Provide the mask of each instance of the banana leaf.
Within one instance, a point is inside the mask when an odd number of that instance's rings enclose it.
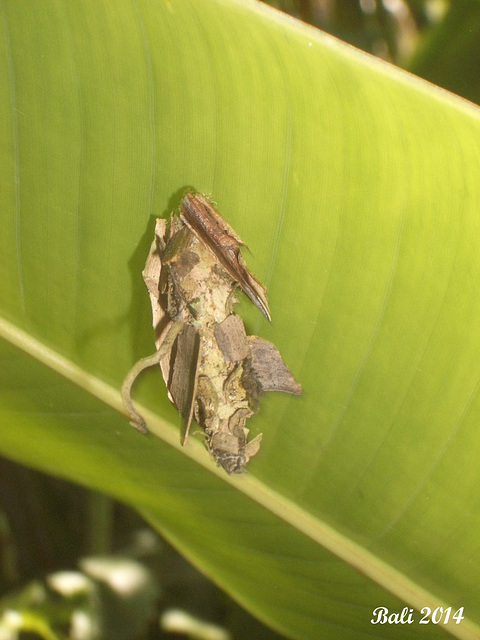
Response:
[[[0,5],[0,123],[2,230],[0,234],[1,452],[5,456],[108,494],[131,505],[206,574],[258,617],[289,638],[479,638],[480,434],[480,250],[480,112],[473,105],[258,3],[229,0],[119,0],[113,3],[5,0]],[[243,477],[229,477],[208,458],[200,436],[180,447],[179,417],[167,397],[160,370],[145,374],[134,393],[153,435],[144,438],[128,426],[118,391],[131,364],[154,351],[149,302],[140,274],[153,236],[154,219],[174,211],[187,187],[212,195],[222,214],[251,249],[248,266],[267,287],[273,320],[270,325],[246,299],[238,307],[250,333],[273,341],[305,390],[300,398],[271,394],[263,397],[259,414],[250,422],[252,436],[263,432],[262,448]],[[376,625],[374,610],[382,605],[394,616]],[[413,623],[398,620],[404,607]]]

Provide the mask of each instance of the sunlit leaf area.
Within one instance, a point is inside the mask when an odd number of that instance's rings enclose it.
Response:
[[[477,559],[480,534],[480,301],[478,282],[480,271],[480,129],[478,56],[480,4],[471,0],[278,0],[269,4],[250,0],[120,0],[116,2],[0,0],[0,594],[0,640],[278,640],[405,640],[480,637],[480,569]],[[134,409],[146,420],[148,435],[130,427],[121,386],[134,364],[161,347],[161,330],[180,317],[179,337],[166,350],[169,362],[143,371],[131,389]],[[166,225],[174,211],[179,236],[169,245],[158,240],[152,252],[162,263],[147,291],[142,275],[160,217]],[[213,216],[178,222],[181,199],[193,191],[216,209],[226,222]],[[228,331],[214,315],[221,307],[230,318]],[[190,277],[187,302],[177,292]],[[202,282],[201,274],[209,259],[214,266]],[[236,281],[238,305],[229,293]]]

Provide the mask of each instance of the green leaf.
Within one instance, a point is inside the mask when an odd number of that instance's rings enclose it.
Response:
[[[1,433],[0,450],[10,457],[112,495],[138,508],[176,547],[256,615],[291,638],[424,638],[445,636],[441,624],[422,624],[416,611],[413,624],[371,625],[374,608],[453,606],[447,631],[459,638],[478,638],[480,609],[477,551],[480,528],[479,418],[480,350],[478,276],[480,269],[479,111],[461,100],[259,4],[226,0],[119,0],[115,3],[5,0],[0,5],[0,122],[2,229],[0,236]],[[228,477],[214,466],[197,438],[180,448],[178,416],[168,400],[159,371],[146,375],[135,391],[154,436],[145,439],[127,426],[118,391],[129,366],[154,350],[149,304],[140,274],[153,234],[154,217],[172,211],[187,186],[213,195],[219,209],[253,251],[247,263],[268,288],[273,321],[270,326],[246,300],[240,306],[250,332],[274,341],[305,390],[301,399],[269,394],[251,425],[253,434],[264,432],[262,448],[245,477]],[[451,616],[461,606],[467,619],[457,624]]]

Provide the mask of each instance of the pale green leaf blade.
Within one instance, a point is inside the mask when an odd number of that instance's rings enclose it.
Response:
[[[15,354],[3,369],[1,450],[11,457],[105,491],[138,507],[185,553],[259,616],[292,637],[425,637],[442,633],[438,627],[413,625],[373,627],[369,621],[376,606],[402,607],[394,595],[412,606],[461,605],[474,623],[479,620],[478,569],[474,559],[479,530],[478,393],[480,353],[478,277],[479,251],[478,110],[453,97],[259,5],[224,1],[118,2],[114,6],[49,0],[41,4],[5,0],[1,5],[1,194],[5,221],[0,243],[2,337],[32,355],[41,365]],[[252,461],[248,479],[222,477],[197,442],[181,452],[177,439],[178,418],[168,400],[159,374],[151,376],[137,389],[157,438],[147,440],[130,430],[123,416],[104,408],[91,395],[120,411],[118,389],[132,362],[153,350],[148,301],[140,275],[153,231],[153,217],[173,210],[187,185],[213,195],[221,211],[253,251],[247,262],[268,287],[273,320],[271,327],[243,301],[241,307],[250,331],[274,341],[305,388],[302,398],[266,396],[251,431],[265,433],[261,453]],[[477,637],[465,620],[449,629],[459,637]],[[52,367],[74,383],[59,382]]]

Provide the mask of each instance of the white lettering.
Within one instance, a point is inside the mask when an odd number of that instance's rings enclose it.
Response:
[[[387,620],[388,608],[384,607],[378,607],[374,609],[373,614],[376,618],[377,619],[373,618],[369,621],[373,624],[386,624]]]
[[[413,619],[413,609],[408,609],[410,608],[406,607],[401,611],[400,622],[402,624],[411,624],[414,622]]]
[[[463,620],[465,616],[463,615],[464,609],[464,607],[460,607],[455,613],[452,617],[456,622],[456,624],[458,624]]]
[[[413,615],[413,609],[406,607],[403,608],[401,612],[394,612],[390,613],[388,607],[376,607],[373,612],[374,617],[369,621],[373,624],[411,624],[414,622]]]

